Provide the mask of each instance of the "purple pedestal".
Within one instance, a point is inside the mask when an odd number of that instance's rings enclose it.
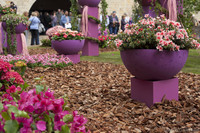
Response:
[[[17,51],[16,54],[22,54],[22,41],[21,34],[16,34],[17,47]],[[7,47],[9,52],[9,48],[7,43],[3,45],[5,46],[3,47]],[[14,40],[14,36],[12,36],[12,40]],[[7,36],[7,38],[8,38],[8,37]]]
[[[86,40],[84,46],[82,50],[82,55],[85,56],[98,56],[99,54],[99,47],[98,43],[94,42],[95,41]],[[89,18],[88,25],[88,37],[98,38],[98,22],[97,24],[94,20],[90,20]],[[97,18],[98,18],[98,9],[99,11],[98,7],[88,7],[88,15],[93,16]]]
[[[165,96],[165,99],[170,100],[177,100],[178,102],[178,78],[168,79],[170,80],[153,81],[149,81],[141,80],[134,78],[132,78],[131,81],[131,98],[140,102],[146,103],[145,104],[149,107],[150,107],[155,103],[161,102],[164,96]]]
[[[80,55],[78,54],[74,54],[76,55],[64,55],[67,57],[71,60],[73,64],[76,64],[80,62]]]

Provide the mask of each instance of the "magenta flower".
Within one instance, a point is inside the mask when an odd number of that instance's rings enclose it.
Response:
[[[38,121],[36,124],[37,129],[40,131],[45,131],[46,129],[46,122],[44,121]]]

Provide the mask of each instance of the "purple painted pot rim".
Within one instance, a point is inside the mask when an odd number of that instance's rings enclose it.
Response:
[[[176,75],[183,67],[186,62],[188,56],[189,50],[186,49],[178,51],[168,51],[170,50],[159,51],[156,49],[125,49],[127,50],[120,51],[120,53],[123,63],[129,72],[137,78],[143,80],[156,81],[169,79]]]
[[[166,50],[160,51],[156,49],[123,49],[125,50],[121,50],[120,52],[127,51],[134,51],[132,50],[139,51],[143,51],[141,50],[147,51],[151,51],[164,52],[180,52],[178,51],[174,51]],[[185,51],[190,51],[187,49],[180,49],[180,51],[187,50]]]

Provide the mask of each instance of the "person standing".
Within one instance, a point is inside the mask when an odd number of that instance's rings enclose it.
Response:
[[[117,15],[116,16],[116,11],[113,11],[113,12],[109,18],[110,24],[109,23],[109,28],[110,34],[117,34],[118,29],[119,25],[119,21]]]
[[[71,21],[68,11],[65,11],[65,13],[61,18],[61,24],[64,28],[71,29]]]
[[[121,29],[124,33],[125,27],[125,26],[127,23],[124,15],[123,14],[121,21]]]
[[[15,2],[10,2],[10,8],[14,10],[15,13],[17,13],[17,6],[13,3]]]
[[[60,25],[61,25],[60,21],[63,14],[62,15],[61,9],[58,9],[57,14],[56,12],[57,20],[57,24]]]
[[[31,45],[34,45],[36,41],[36,45],[39,45],[39,34],[38,30],[40,22],[39,18],[37,17],[37,13],[36,12],[32,12],[32,15],[29,20],[30,21],[30,25],[31,39]]]
[[[44,17],[44,25],[46,32],[50,27],[51,29],[51,23],[52,21],[50,16],[48,12],[45,12]]]
[[[57,18],[55,10],[51,16],[51,21],[52,19],[51,23],[52,27],[56,26],[57,24]]]

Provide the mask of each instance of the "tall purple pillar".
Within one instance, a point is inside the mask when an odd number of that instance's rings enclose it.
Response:
[[[85,56],[98,56],[99,54],[99,47],[98,43],[97,43],[94,41],[89,40],[85,40],[85,42],[84,46],[82,50],[82,55]],[[89,18],[88,25],[88,37],[98,38],[98,22],[97,24],[94,20],[90,19]],[[88,7],[88,15],[92,16],[96,18],[98,18],[98,9],[99,11],[98,7]]]

